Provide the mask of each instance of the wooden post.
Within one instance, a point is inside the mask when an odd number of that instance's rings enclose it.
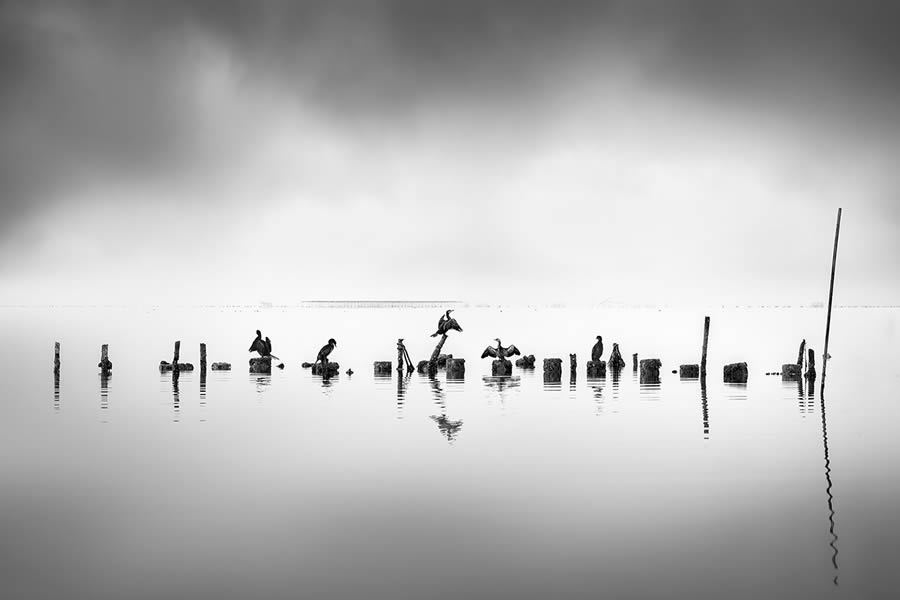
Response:
[[[105,376],[109,375],[111,371],[112,365],[108,357],[108,344],[103,344],[101,347],[101,359],[98,365],[101,370],[101,375]]]
[[[816,377],[816,371],[815,364],[814,351],[811,347],[808,350],[808,360],[807,365],[806,378],[812,382]],[[812,386],[810,384],[810,390],[812,390]]]
[[[404,369],[404,346],[401,339],[398,339],[397,346],[397,350],[398,354],[397,359],[397,370],[401,373]]]
[[[428,369],[430,374],[437,373],[437,362],[442,348],[447,339],[448,335],[447,333],[444,333],[435,348],[428,363]]]
[[[707,372],[707,358],[708,340],[710,324],[710,317],[706,315],[704,323],[704,330],[700,371],[700,377],[705,379]]]
[[[60,342],[55,342],[54,355],[54,374],[58,376],[60,371]]]
[[[822,356],[822,378],[821,385],[824,391],[824,387],[827,365],[829,355],[828,350],[830,331],[830,323],[831,319],[835,272],[842,210],[842,208],[838,208],[833,250],[832,266],[831,271],[827,317],[824,350]]]
[[[633,359],[633,371],[636,372],[638,371],[638,363],[639,365],[638,358],[638,353],[633,353],[632,357]]]
[[[804,353],[806,345],[806,341],[807,340],[803,339],[800,345],[799,349],[797,362],[797,366],[802,370],[803,361],[804,357]]]
[[[173,371],[175,372],[179,371],[180,344],[180,341],[175,341],[173,361]]]
[[[201,375],[205,373],[207,368],[206,343],[200,343],[200,361]]]
[[[576,354],[569,354],[570,360],[570,371],[574,373],[575,372],[577,371],[577,361]]]

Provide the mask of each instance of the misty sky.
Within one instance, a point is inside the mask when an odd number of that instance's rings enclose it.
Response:
[[[900,4],[889,2],[573,2],[490,1],[209,2],[0,2],[0,302],[294,302],[302,299],[399,298],[489,301],[714,301],[807,302],[826,299],[836,208],[844,207],[836,302],[900,303],[900,35]]]

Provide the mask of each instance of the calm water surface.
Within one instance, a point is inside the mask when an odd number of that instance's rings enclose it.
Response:
[[[578,310],[461,306],[455,314],[465,331],[451,336],[444,350],[468,359],[465,379],[372,376],[373,360],[396,360],[395,339],[405,337],[413,360],[427,358],[440,309],[253,308],[2,308],[0,436],[0,575],[4,598],[818,598],[889,598],[900,591],[900,457],[897,347],[900,319],[898,309],[841,308],[835,312],[824,404],[819,389],[764,375],[795,359],[801,337],[820,351],[826,311],[792,307],[732,307],[713,310]],[[480,352],[497,336],[538,357],[538,369],[495,379]],[[584,366],[596,334],[619,344],[629,366],[618,379],[586,380]],[[156,370],[159,360],[171,360],[173,340],[182,340],[182,359],[199,365],[198,344],[207,342],[210,361],[232,361],[232,372],[185,373],[176,381]],[[287,366],[269,376],[248,375],[246,348],[259,327]],[[708,386],[670,374],[680,363],[699,362],[703,314],[712,315]],[[343,374],[326,382],[300,368],[332,336]],[[631,372],[631,352],[663,360],[661,383],[642,386]],[[741,359],[751,366],[747,385],[722,384],[721,365]],[[565,359],[561,382],[544,382],[539,361],[549,355]],[[101,343],[109,343],[114,375],[104,381],[96,368]],[[62,342],[62,370],[57,388],[52,374],[53,343]],[[578,375],[570,381],[567,354],[578,353]]]

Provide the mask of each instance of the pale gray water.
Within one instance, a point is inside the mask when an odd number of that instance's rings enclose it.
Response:
[[[900,310],[842,308],[835,310],[823,416],[820,393],[763,374],[794,360],[801,337],[820,352],[826,311],[806,308],[628,309],[610,310],[459,308],[455,314],[466,331],[451,336],[444,350],[468,359],[465,380],[373,378],[373,360],[396,360],[395,339],[404,336],[413,359],[427,358],[440,309],[177,308],[1,308],[3,397],[0,407],[0,574],[4,598],[673,598],[891,598],[900,585],[900,457],[897,348]],[[480,352],[496,336],[538,356],[538,370],[496,380]],[[628,365],[619,380],[585,381],[585,366],[595,334],[619,343]],[[155,366],[171,357],[173,340],[182,339],[182,359],[199,365],[197,344],[207,342],[210,361],[230,360],[233,372],[183,373],[177,386]],[[697,380],[682,381],[670,372],[682,362],[699,362],[703,314],[711,314],[710,371],[705,403]],[[287,366],[269,376],[248,375],[246,348],[259,327]],[[330,336],[339,340],[333,359],[356,372],[325,382],[300,368]],[[661,384],[641,387],[631,372],[631,352],[663,360]],[[722,384],[721,364],[742,359],[751,365],[747,385]],[[544,384],[539,361],[549,355],[565,359],[562,383]],[[100,343],[109,343],[114,375],[102,383],[97,370]],[[51,362],[54,340],[62,341],[62,373],[56,398]],[[568,353],[578,352],[577,380],[568,378]]]

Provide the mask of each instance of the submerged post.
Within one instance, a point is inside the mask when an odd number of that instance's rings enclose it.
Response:
[[[60,372],[60,342],[55,342],[54,353],[54,374],[58,376]]]
[[[704,330],[700,371],[700,377],[705,379],[707,372],[707,357],[708,341],[710,322],[710,317],[706,315],[704,323]]]
[[[842,208],[838,208],[834,241],[829,293],[824,350],[822,354],[822,379],[821,384],[823,389],[824,388],[827,365],[829,355],[828,350],[830,331],[830,323],[831,319],[835,272],[836,268],[836,264]]]

